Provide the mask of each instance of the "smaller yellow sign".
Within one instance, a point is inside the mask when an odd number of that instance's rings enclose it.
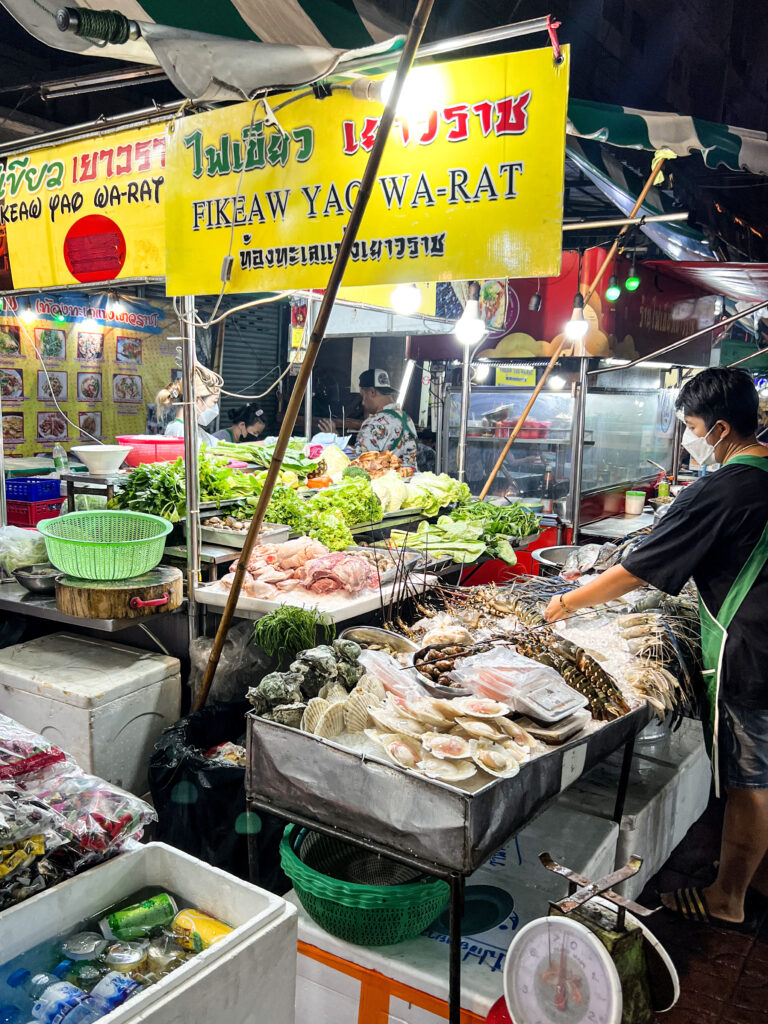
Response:
[[[536,383],[536,370],[532,367],[522,367],[510,369],[497,368],[495,382],[497,386],[518,387],[533,387]]]

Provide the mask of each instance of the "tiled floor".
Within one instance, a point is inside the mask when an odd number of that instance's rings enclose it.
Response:
[[[656,1024],[768,1024],[768,902],[757,897],[749,899],[747,910],[761,922],[755,935],[745,935],[722,929],[689,924],[662,910],[645,921],[665,946],[676,965],[680,976],[681,994],[678,1004],[669,1012],[657,1015]],[[711,865],[718,855],[722,806],[713,801],[704,816],[696,823],[656,877],[650,882],[639,901],[646,906],[656,905],[658,892],[689,885],[707,885],[713,874]]]

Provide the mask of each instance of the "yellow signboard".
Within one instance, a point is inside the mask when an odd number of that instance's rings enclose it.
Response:
[[[166,130],[163,124],[106,135],[8,157],[0,168],[0,225],[6,228],[14,288],[44,287],[148,276],[162,276],[165,272],[165,216],[164,205],[166,145]]]
[[[344,280],[349,287],[402,282],[557,275],[560,267],[565,127],[569,55],[556,67],[550,48],[418,68],[408,77],[408,93],[421,101],[421,111],[405,113],[395,121]],[[169,134],[167,216],[167,289],[169,295],[218,293],[231,268],[227,292],[324,287],[354,201],[382,113],[382,103],[355,98],[344,88],[321,100],[293,95],[267,109],[260,101],[223,108],[179,121]]]
[[[534,367],[525,367],[517,369],[513,369],[497,368],[495,372],[495,383],[497,386],[518,387],[536,386],[536,372]]]

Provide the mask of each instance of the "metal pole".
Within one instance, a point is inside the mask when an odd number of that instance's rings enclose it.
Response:
[[[195,588],[200,581],[199,522],[199,443],[196,410],[196,393],[194,369],[196,357],[195,296],[186,296],[181,299],[182,382],[185,464],[185,479],[187,514],[187,573],[188,633],[190,646],[197,636]]]
[[[432,399],[432,428],[435,434],[435,456],[436,470],[438,474],[444,471],[444,440],[443,435],[446,391],[445,386],[445,371],[442,369],[432,374],[432,382],[433,394],[436,386],[437,397]]]
[[[4,444],[2,434],[0,430],[0,527],[5,527],[7,524],[7,510],[5,488],[5,469]],[[2,420],[2,403],[0,399],[0,423]],[[74,509],[69,510],[74,512]]]
[[[471,353],[469,345],[464,345],[463,358],[462,383],[459,430],[457,454],[457,474],[459,481],[465,481],[466,461],[466,444],[471,386]]]
[[[464,912],[465,892],[465,880],[462,875],[452,874],[450,878],[449,931],[449,1024],[461,1024],[461,975],[462,941],[461,925]]]
[[[681,458],[681,445],[684,426],[683,422],[676,416],[673,437],[672,466],[671,465],[672,482],[675,486],[677,484],[679,475]],[[678,369],[678,389],[681,387],[683,373],[682,370]]]
[[[562,227],[563,232],[585,230],[593,228],[602,228],[635,225],[642,225],[648,223],[662,223],[686,221],[689,217],[689,213],[685,212],[680,213],[600,220],[594,221],[581,221],[564,223]]]
[[[252,550],[262,526],[267,508],[280,472],[283,460],[297,417],[308,379],[320,350],[336,297],[366,208],[372,192],[405,80],[420,42],[435,0],[419,0],[400,57],[391,93],[380,120],[373,147],[368,158],[350,217],[338,248],[327,286],[322,296],[316,322],[281,427],[272,460],[240,555],[232,584],[205,671],[195,709],[199,709],[205,705],[226,638],[233,618]]]
[[[585,415],[587,392],[587,357],[581,357],[579,364],[579,379],[574,384],[574,409],[571,442],[571,506],[572,544],[577,544],[580,530],[580,508],[582,481],[584,443]]]
[[[768,306],[768,299],[755,304],[745,310],[732,315],[689,335],[678,341],[634,360],[615,366],[610,366],[588,371],[590,375],[599,375],[604,373],[627,369],[658,357],[680,348],[689,343],[707,334],[714,329],[723,327],[748,316],[760,309]],[[756,355],[761,354],[760,350],[752,354],[747,358],[752,358]],[[736,364],[728,364],[732,366]]]

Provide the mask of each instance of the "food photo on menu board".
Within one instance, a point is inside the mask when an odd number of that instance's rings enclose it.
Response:
[[[0,369],[0,397],[4,400],[9,400],[22,399],[24,395],[23,380],[23,371],[12,369]]]
[[[9,443],[24,440],[24,417],[22,413],[4,413],[2,416],[2,431],[3,441]]]
[[[141,339],[121,336],[116,336],[116,356],[117,362],[126,362],[141,363],[142,359],[142,344]]]
[[[68,401],[68,375],[67,371],[47,371],[38,370],[37,393],[38,400],[47,401],[57,400],[58,401]]]
[[[142,401],[142,378],[138,375],[116,374],[113,378],[113,397],[116,402],[138,403]]]
[[[63,330],[43,328],[35,328],[35,343],[39,352],[43,359],[50,359],[61,360],[66,358],[66,332]]]
[[[101,373],[77,372],[77,396],[79,401],[99,401],[102,397],[102,377]]]
[[[43,440],[55,440],[67,437],[67,423],[62,414],[58,412],[37,412],[37,437]]]
[[[0,325],[0,356],[18,356],[21,354],[20,331],[19,327]]]
[[[97,437],[102,437],[102,416],[101,412],[78,412],[78,420],[81,438],[87,438],[88,436]]]
[[[78,332],[77,337],[77,359],[84,361],[103,360],[104,337],[102,333],[86,332]]]

